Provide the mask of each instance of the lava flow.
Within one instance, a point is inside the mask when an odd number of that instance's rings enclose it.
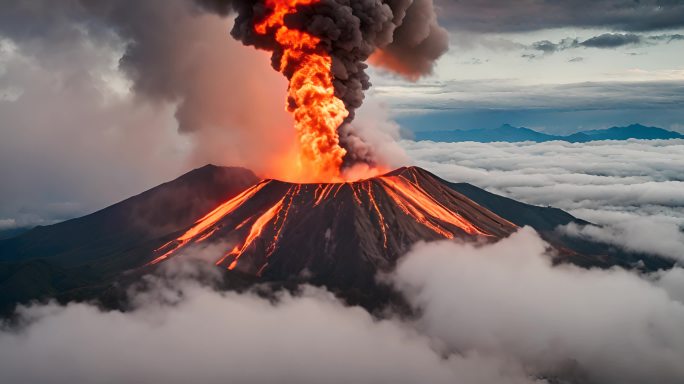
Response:
[[[273,11],[266,19],[255,25],[255,31],[259,34],[275,33],[275,38],[283,52],[277,69],[288,77],[289,83],[287,109],[294,115],[299,144],[299,151],[297,167],[300,174],[306,174],[308,179],[325,182],[340,180],[340,171],[346,151],[340,146],[338,128],[349,114],[342,100],[336,98],[331,70],[332,64],[332,57],[319,47],[320,39],[303,31],[288,28],[285,24],[285,16],[297,13],[297,7],[316,3],[321,0],[266,0],[265,5]]]
[[[403,168],[384,175],[356,182],[311,184],[296,184],[273,180],[265,180],[224,203],[200,219],[180,236],[162,246],[150,264],[156,264],[170,257],[183,248],[207,242],[225,247],[224,252],[216,255],[215,264],[257,275],[285,270],[296,275],[303,271],[318,272],[338,268],[337,264],[359,259],[377,266],[390,265],[411,245],[420,240],[453,239],[498,239],[515,231],[516,226],[460,194],[448,188],[432,175],[418,168]]]

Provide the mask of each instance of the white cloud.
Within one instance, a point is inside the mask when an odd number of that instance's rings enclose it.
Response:
[[[281,383],[447,383],[518,384],[555,382],[574,383],[594,382],[623,384],[647,382],[678,383],[684,379],[684,335],[680,332],[684,324],[684,272],[681,268],[642,277],[620,269],[586,270],[567,265],[553,266],[544,244],[532,229],[526,228],[499,243],[478,246],[447,241],[417,245],[387,278],[403,291],[419,315],[411,320],[403,320],[387,311],[380,319],[357,307],[348,307],[326,291],[305,285],[297,294],[279,292],[264,298],[256,293],[219,292],[212,289],[221,276],[198,259],[168,263],[158,275],[146,277],[143,286],[132,293],[133,308],[130,312],[103,311],[89,304],[37,305],[19,310],[19,325],[0,327],[0,382],[60,383],[87,382],[185,383],[190,382]]]
[[[21,310],[23,325],[20,329],[4,329],[0,335],[0,382],[60,383],[85,382],[186,383],[190,382],[213,383],[419,383],[532,383],[517,365],[475,353],[444,356],[434,349],[429,339],[400,321],[375,319],[363,309],[345,306],[329,293],[312,287],[304,287],[300,295],[278,293],[276,302],[252,293],[220,293],[187,278],[188,265],[171,272],[175,280],[167,281],[152,279],[152,290],[136,294],[137,309],[129,313],[104,312],[85,304],[35,306]]]
[[[588,270],[569,265],[552,266],[551,258],[545,255],[545,245],[531,229],[527,228],[494,245],[481,247],[443,242],[419,245],[400,263],[395,280],[421,314],[417,327],[423,332],[446,344],[449,351],[476,352],[512,359],[536,373],[548,377],[570,375],[570,382],[635,383],[653,382],[678,383],[684,381],[684,334],[680,331],[684,325],[684,304],[668,292],[681,292],[684,276],[681,269],[664,276],[648,276],[644,278],[620,269],[602,270],[598,269]]]
[[[590,225],[582,226],[572,223],[562,228],[564,232],[573,236],[586,238],[600,242],[619,245],[625,249],[668,257],[684,261],[684,234],[676,222],[655,217],[644,217],[625,214],[626,219],[606,226],[598,226]]]
[[[468,182],[496,193],[536,205],[553,206],[566,210],[578,217],[606,227],[600,229],[593,227],[570,232],[627,248],[679,259],[684,258],[684,236],[680,230],[684,225],[684,140],[629,140],[625,141],[601,141],[586,143],[551,142],[545,143],[442,143],[403,141],[402,145],[416,164],[427,169],[448,180],[456,182]]]

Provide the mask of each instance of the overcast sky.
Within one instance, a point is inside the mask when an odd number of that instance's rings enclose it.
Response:
[[[227,36],[232,20],[200,12],[186,0],[152,0],[90,1],[4,0],[0,18],[0,227],[45,224],[88,213],[175,177],[188,170],[209,163],[246,166],[264,175],[294,139],[291,117],[283,109],[287,81],[270,68],[267,54],[244,46]],[[507,123],[558,133],[634,123],[650,124],[684,132],[684,4],[679,1],[585,0],[559,1],[460,1],[438,0],[440,23],[450,31],[450,50],[436,64],[434,74],[412,83],[371,67],[371,80],[374,85],[356,123],[368,126],[366,139],[393,165],[406,161],[393,145],[384,145],[399,130],[495,127]],[[395,119],[400,126],[386,120]]]
[[[451,50],[440,61],[433,76],[417,84],[406,84],[386,75],[374,77],[377,96],[387,101],[406,127],[417,130],[496,127],[506,123],[557,133],[639,123],[684,131],[684,32],[684,2],[678,1],[585,0],[553,1],[526,0],[513,2],[501,0],[467,1],[437,0],[442,9],[441,20],[451,31]]]

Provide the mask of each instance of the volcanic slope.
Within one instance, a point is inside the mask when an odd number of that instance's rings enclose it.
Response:
[[[215,208],[175,239],[160,247],[150,264],[157,264],[182,253],[182,249],[200,244],[218,244],[219,253],[215,255],[215,263],[228,269],[277,280],[304,277],[308,280],[334,286],[364,286],[372,284],[377,271],[387,270],[416,241],[457,238],[466,239],[499,239],[515,231],[517,226],[446,186],[430,173],[418,167],[402,168],[384,175],[352,183],[308,184],[295,184],[274,180],[264,180]]]

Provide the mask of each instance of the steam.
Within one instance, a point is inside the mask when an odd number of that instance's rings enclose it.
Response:
[[[402,291],[419,315],[413,320],[401,320],[390,312],[378,319],[359,307],[348,306],[325,290],[304,285],[296,292],[270,292],[267,299],[256,292],[221,292],[221,275],[207,261],[212,249],[197,247],[194,258],[178,258],[165,263],[158,273],[130,292],[133,306],[129,312],[103,311],[89,304],[47,304],[20,308],[17,325],[0,327],[0,382],[70,383],[74,382],[201,383],[262,383],[269,382],[298,383],[471,383],[475,384],[588,383],[624,384],[650,382],[681,383],[684,378],[681,362],[684,358],[684,270],[678,268],[644,276],[620,269],[588,270],[566,265],[554,265],[545,243],[529,227],[497,243],[479,246],[447,241],[420,244],[410,251],[387,279]]]
[[[283,108],[282,96],[287,90],[287,81],[271,70],[266,53],[243,48],[241,43],[225,37],[232,26],[232,21],[203,11],[191,0],[108,1],[104,0],[36,1],[3,0],[0,16],[0,41],[15,47],[10,53],[2,80],[21,91],[16,101],[4,103],[3,120],[8,143],[16,146],[27,125],[41,131],[39,136],[52,133],[58,138],[73,134],[80,138],[65,140],[63,158],[83,150],[79,140],[95,141],[103,146],[114,141],[109,136],[101,140],[84,137],[100,131],[121,139],[113,160],[107,159],[107,164],[121,164],[121,152],[133,146],[136,153],[156,152],[165,138],[182,149],[163,154],[165,164],[177,159],[180,164],[164,177],[176,175],[183,170],[209,163],[244,166],[260,174],[277,173],[272,167],[287,156],[295,144],[292,118]],[[37,105],[43,110],[57,109],[60,113],[54,115],[33,113]],[[141,123],[129,121],[146,113],[152,116]],[[142,160],[133,165],[126,164],[124,174],[146,161]],[[77,163],[90,163],[104,151],[100,150],[97,154]],[[135,186],[127,194],[151,185]],[[107,88],[115,88],[117,92],[109,96]],[[62,168],[73,169],[73,164],[62,164]],[[165,165],[154,164],[158,170]]]
[[[432,72],[435,61],[445,53],[448,47],[448,32],[438,25],[432,0],[320,0],[299,8],[298,12],[285,20],[289,28],[301,30],[321,39],[321,46],[332,59],[332,71],[334,79],[335,96],[343,101],[349,113],[344,125],[339,128],[340,143],[347,151],[346,163],[366,162],[373,165],[376,160],[371,148],[365,144],[365,138],[350,124],[354,119],[356,110],[363,104],[365,91],[371,86],[366,63],[371,57],[371,62],[413,80]],[[264,35],[255,32],[254,25],[269,13],[266,1],[224,0],[195,0],[207,9],[225,15],[234,10],[237,14],[231,35],[246,45],[272,52],[271,60],[274,67],[279,70],[283,52],[275,37],[275,32]]]

